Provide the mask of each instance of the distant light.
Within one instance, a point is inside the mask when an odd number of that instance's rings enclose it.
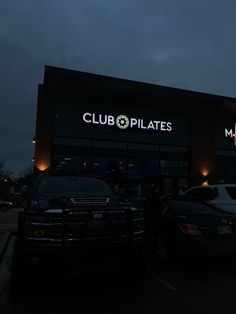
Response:
[[[64,160],[69,161],[72,159],[69,157],[65,157]]]
[[[66,161],[61,161],[60,164],[64,165],[65,163],[66,165]]]
[[[37,143],[36,142],[36,137],[34,137],[32,141],[33,144]]]
[[[7,179],[4,179],[4,182],[7,182]]]

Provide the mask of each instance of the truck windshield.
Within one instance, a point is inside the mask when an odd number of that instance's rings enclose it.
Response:
[[[112,190],[109,187],[103,180],[97,178],[69,176],[44,176],[41,180],[35,194],[35,198],[44,198],[48,199],[54,197],[111,197],[113,194]]]

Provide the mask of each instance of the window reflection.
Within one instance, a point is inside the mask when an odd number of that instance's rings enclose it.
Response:
[[[93,172],[92,171],[92,161],[91,157],[87,156],[60,156],[58,155],[54,157],[53,162],[53,169],[57,172],[65,172],[80,173],[84,174]]]
[[[165,160],[161,160],[161,173],[162,175],[173,176],[187,176],[188,174],[188,162],[186,161],[181,161]]]
[[[173,160],[168,160],[148,159],[153,156],[150,152],[142,158],[136,158],[89,156],[87,152],[84,152],[85,156],[72,155],[53,155],[53,169],[58,172],[68,171],[67,172],[97,175],[102,177],[115,188],[118,193],[125,193],[132,197],[142,198],[153,192],[158,190],[159,194],[165,194],[170,191],[172,193],[179,193],[188,187],[188,175],[189,165],[187,161]],[[229,177],[235,177],[235,173],[227,173]],[[223,172],[227,172],[226,166]],[[104,148],[104,155],[106,152]]]
[[[107,182],[111,184],[117,193],[121,194],[124,193],[125,188],[126,184],[127,173],[126,166],[127,168],[126,161],[127,160],[120,158],[98,157],[93,159],[93,173],[100,176],[104,177],[107,181]]]
[[[158,162],[157,160],[139,159],[128,159],[128,175],[134,175],[132,174],[139,175],[145,175],[154,174],[158,173]]]

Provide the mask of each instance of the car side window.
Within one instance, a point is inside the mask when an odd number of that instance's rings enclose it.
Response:
[[[218,196],[218,192],[216,188],[206,187],[201,187],[203,188],[198,188],[190,190],[186,195],[191,196],[199,197],[205,200],[213,200]]]

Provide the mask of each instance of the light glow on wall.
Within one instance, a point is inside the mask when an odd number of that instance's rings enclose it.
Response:
[[[201,171],[200,171],[203,176],[206,177],[209,175],[209,169],[205,168],[202,168]]]
[[[39,161],[38,163],[37,161],[36,167],[38,170],[43,171],[47,170],[49,167],[50,166],[49,163],[48,163],[44,161]]]
[[[202,167],[202,169],[200,171],[201,174],[203,178],[202,177],[202,181],[201,185],[204,186],[208,186],[209,184],[208,180],[208,176],[210,172],[209,168],[205,167]]]

